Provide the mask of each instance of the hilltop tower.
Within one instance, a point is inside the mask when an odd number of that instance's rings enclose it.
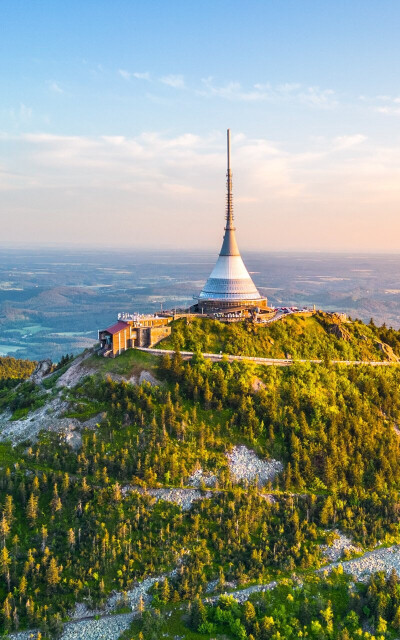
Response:
[[[225,231],[221,250],[217,261],[198,298],[198,309],[205,312],[232,311],[255,308],[267,309],[267,299],[261,296],[253,282],[244,264],[236,241],[233,210],[232,185],[232,173],[230,163],[230,131],[228,128],[227,133],[227,190]]]

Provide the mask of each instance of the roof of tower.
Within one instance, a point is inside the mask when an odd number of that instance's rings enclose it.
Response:
[[[227,202],[225,231],[221,250],[216,264],[204,286],[199,296],[199,301],[212,300],[230,301],[261,300],[261,296],[254,284],[242,260],[236,239],[233,221],[232,178],[232,173],[230,167],[230,129],[227,133]]]

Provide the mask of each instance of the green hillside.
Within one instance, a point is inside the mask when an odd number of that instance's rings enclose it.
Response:
[[[321,639],[393,638],[400,623],[400,590],[395,574],[387,580],[381,573],[362,584],[335,568],[329,577],[315,572],[327,563],[320,546],[333,540],[333,528],[350,536],[360,553],[379,545],[399,544],[400,438],[397,426],[400,422],[400,368],[297,363],[287,368],[257,366],[246,362],[208,362],[198,355],[185,362],[178,353],[157,357],[133,350],[112,361],[91,353],[64,366],[77,377],[75,387],[58,386],[62,379],[58,370],[34,391],[52,407],[54,424],[34,441],[0,443],[0,631],[28,628],[40,629],[44,637],[57,637],[77,601],[96,610],[96,618],[128,610],[129,594],[149,576],[160,576],[150,589],[153,600],[135,603],[137,616],[123,637],[127,640],[202,640],[262,640],[305,637]],[[276,580],[278,586],[264,593],[254,593],[246,604],[238,604],[228,596],[215,603],[203,603],[209,591],[237,590]],[[58,398],[68,419],[82,422],[73,429],[80,439],[72,447],[68,431],[58,432],[54,405]],[[195,500],[186,509],[167,497],[194,485],[191,474],[202,472]],[[264,464],[278,463],[269,480],[246,476],[254,458]],[[236,481],[230,468],[234,447],[244,447],[250,456]],[[133,384],[124,380],[149,372],[160,384]],[[112,611],[105,607],[114,590],[120,594]],[[305,323],[318,333],[324,329],[314,317]],[[379,330],[355,323],[370,338]],[[25,416],[27,425],[33,418],[33,410]],[[214,478],[212,486],[205,488],[209,477]]]
[[[400,332],[383,326],[379,328],[372,324],[366,325],[360,321],[340,322],[338,317],[321,312],[310,317],[299,314],[287,316],[266,326],[257,325],[250,322],[242,322],[229,324],[205,318],[178,319],[172,325],[172,335],[157,346],[161,348],[194,351],[198,349],[206,353],[219,353],[276,358],[323,358],[343,360],[385,360],[394,358],[392,348],[396,356],[400,356]]]

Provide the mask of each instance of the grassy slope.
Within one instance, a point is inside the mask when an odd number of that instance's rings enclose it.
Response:
[[[144,370],[155,374],[158,366],[158,358],[150,354],[131,349],[123,353],[115,359],[102,357],[95,354],[89,357],[84,363],[85,368],[93,369],[93,373],[99,373],[105,376],[108,374],[120,375],[129,378],[132,376],[138,376]]]
[[[386,360],[385,354],[378,348],[379,334],[377,328],[358,321],[339,325],[348,335],[348,340],[337,337],[328,331],[334,323],[328,315],[322,313],[311,317],[297,316],[289,316],[267,326],[259,326],[248,323],[225,324],[215,320],[197,318],[192,320],[187,324],[185,319],[174,321],[172,335],[157,346],[167,349],[179,347],[180,349],[194,351],[199,348],[204,352],[220,353],[278,358],[284,358],[289,355],[295,358],[321,358],[359,360]]]

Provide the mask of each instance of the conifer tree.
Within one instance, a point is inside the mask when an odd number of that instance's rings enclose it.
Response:
[[[10,524],[11,525],[14,519],[14,511],[15,509],[12,496],[11,495],[7,495],[5,499],[5,501],[4,512],[7,519]]]
[[[53,513],[59,512],[62,508],[62,503],[58,493],[58,488],[57,483],[55,483],[53,489],[53,496],[50,505]]]
[[[11,560],[7,547],[4,546],[0,551],[0,569],[6,581],[8,588],[9,590],[10,588],[10,578],[9,567],[11,563]]]
[[[198,595],[191,606],[190,615],[190,624],[193,630],[197,631],[200,626],[207,621],[207,612],[204,604]]]
[[[27,511],[27,517],[31,527],[33,527],[36,521],[38,512],[38,498],[32,493],[28,501],[27,508],[26,513]]]
[[[170,588],[168,580],[168,578],[165,578],[163,583],[161,595],[162,596],[162,600],[165,604],[166,603],[169,601],[170,593]]]
[[[59,584],[60,580],[60,573],[59,568],[57,565],[56,559],[53,557],[51,557],[46,576],[47,584],[53,589]]]
[[[75,547],[76,541],[74,529],[70,528],[67,533],[67,538],[69,547],[73,550]]]
[[[10,532],[10,526],[5,514],[4,512],[3,515],[0,521],[0,536],[2,540],[2,545],[5,546],[5,543],[8,536]]]

